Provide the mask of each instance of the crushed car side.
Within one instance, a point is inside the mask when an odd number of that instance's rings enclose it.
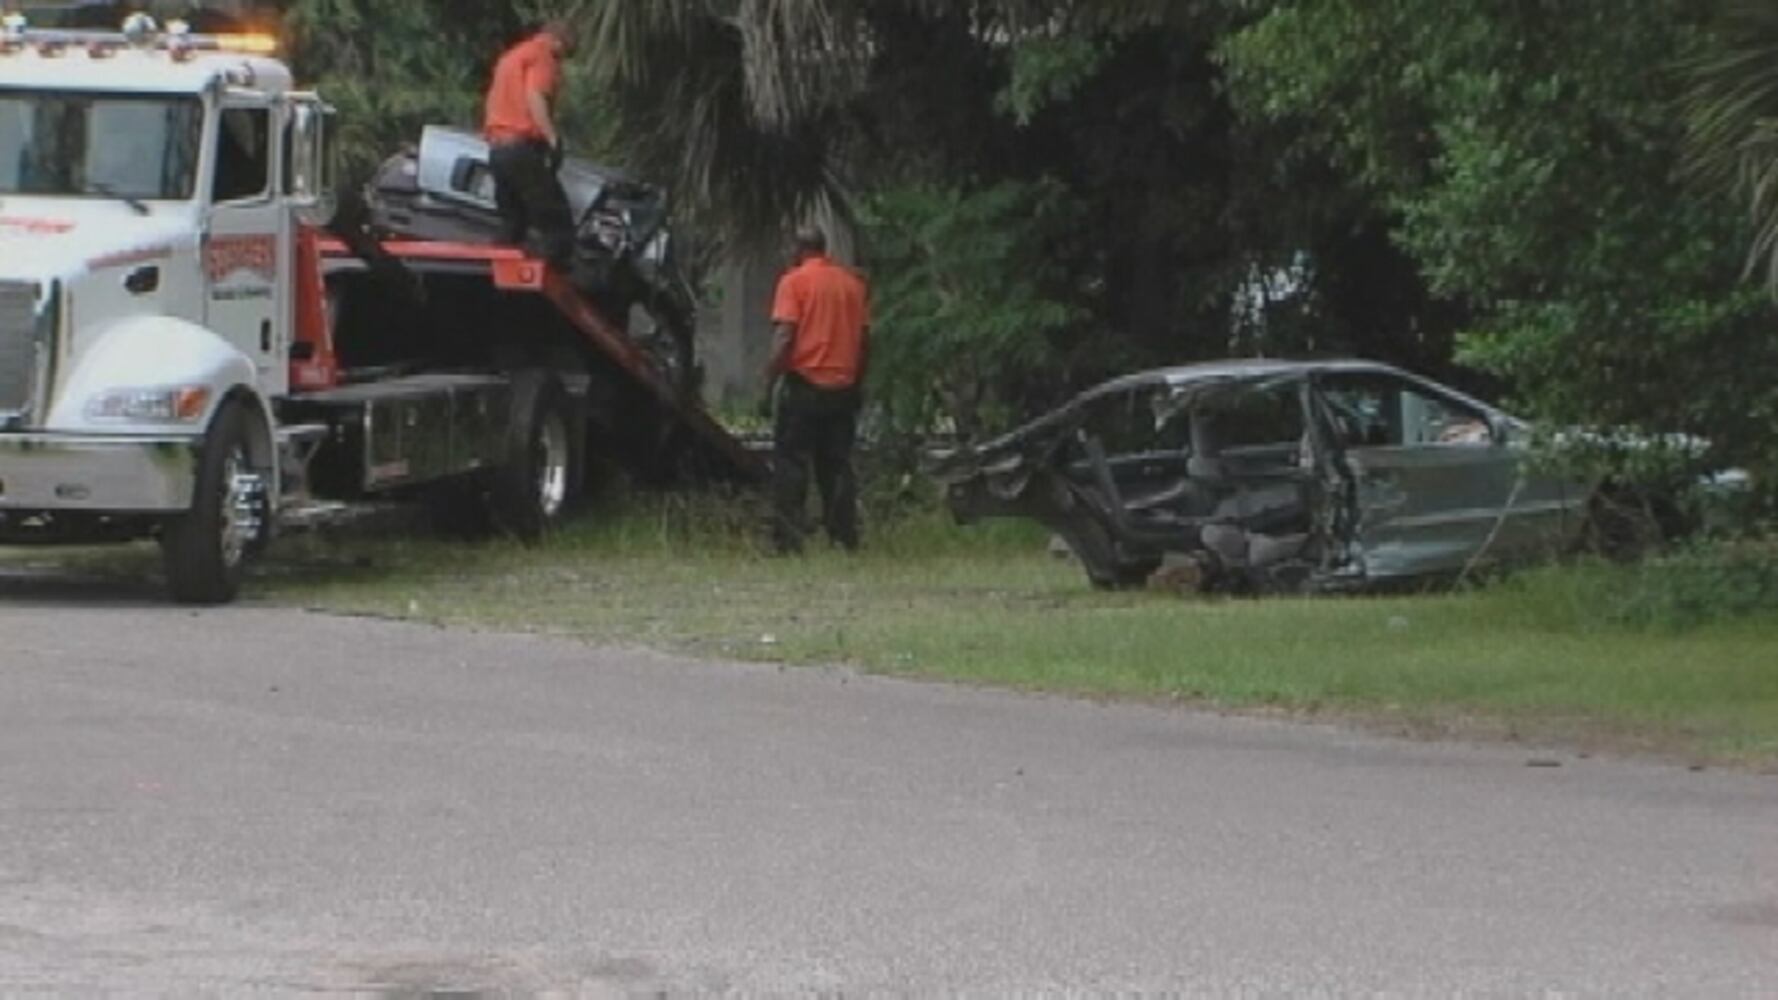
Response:
[[[995,516],[1031,517],[1061,537],[1077,555],[1093,583],[1103,587],[1136,586],[1162,573],[1170,585],[1236,592],[1295,592],[1357,588],[1459,573],[1479,563],[1535,558],[1567,545],[1578,532],[1589,486],[1540,472],[1529,463],[1523,424],[1459,392],[1381,364],[1242,362],[1157,370],[1117,379],[1083,394],[1052,413],[995,441],[934,456],[933,468],[959,521]]]

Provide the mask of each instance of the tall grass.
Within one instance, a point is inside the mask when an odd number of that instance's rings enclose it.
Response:
[[[1778,544],[1771,541],[1702,542],[1627,565],[1593,561],[1543,568],[1508,579],[1482,595],[1485,603],[1542,629],[1587,634],[1612,632],[1681,634],[1716,624],[1743,620],[1778,619]]]

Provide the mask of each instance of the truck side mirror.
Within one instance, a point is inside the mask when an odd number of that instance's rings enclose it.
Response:
[[[336,208],[335,185],[337,149],[332,109],[313,95],[297,95],[292,102],[289,138],[287,190],[291,205],[302,223],[314,226],[324,226],[332,220]]]

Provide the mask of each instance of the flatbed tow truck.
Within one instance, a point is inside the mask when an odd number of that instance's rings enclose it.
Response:
[[[311,522],[365,500],[430,499],[528,540],[539,539],[575,507],[593,455],[655,478],[684,473],[743,480],[759,476],[757,460],[706,413],[683,377],[640,346],[597,294],[518,248],[459,241],[394,238],[363,223],[336,222],[331,110],[316,93],[298,90],[268,37],[199,35],[136,15],[118,32],[38,31],[13,14],[0,21],[0,545],[62,544],[157,539],[172,597],[186,603],[223,603],[237,596],[246,564],[271,543],[279,527]]]

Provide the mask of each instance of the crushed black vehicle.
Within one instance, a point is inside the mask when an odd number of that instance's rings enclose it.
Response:
[[[623,325],[630,338],[647,351],[673,384],[688,392],[695,390],[697,370],[694,352],[695,294],[679,267],[665,190],[572,156],[564,161],[559,173],[575,222],[575,256],[569,280],[607,315]],[[475,243],[493,243],[501,230],[487,143],[475,134],[438,126],[427,126],[418,145],[386,159],[364,191],[369,226],[375,236]]]

